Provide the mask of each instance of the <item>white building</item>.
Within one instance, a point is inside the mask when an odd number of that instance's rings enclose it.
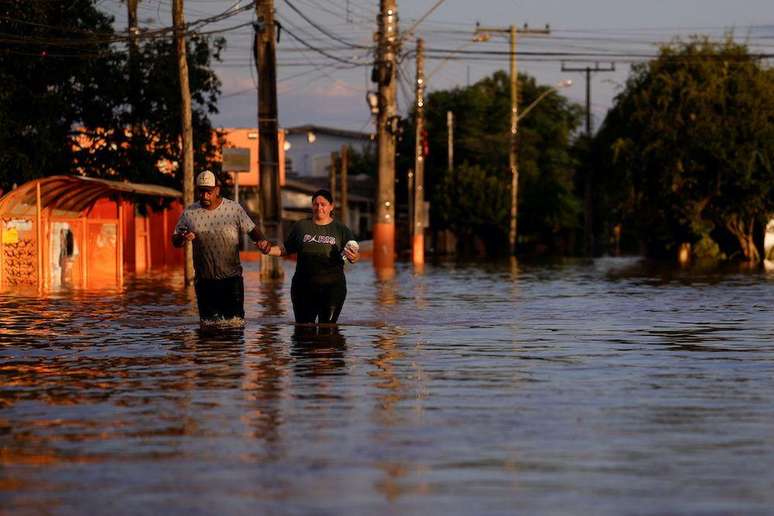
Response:
[[[310,194],[320,188],[331,189],[329,174],[332,153],[340,153],[343,146],[347,145],[358,153],[364,153],[375,143],[373,135],[366,133],[313,125],[305,125],[285,129],[285,180],[282,193],[283,218],[290,221],[311,216],[311,203]],[[345,220],[339,219],[353,230],[359,239],[371,238],[376,190],[375,175],[360,174],[355,176],[351,171],[348,175],[348,214]],[[332,193],[337,204],[340,198],[341,179]],[[340,205],[338,210],[334,210],[334,217],[338,218],[342,216]]]
[[[312,177],[328,177],[328,170],[333,152],[340,152],[343,145],[348,145],[358,152],[362,153],[371,145],[375,145],[374,134],[313,125],[303,125],[285,129],[286,172],[288,176],[295,176],[299,178]]]

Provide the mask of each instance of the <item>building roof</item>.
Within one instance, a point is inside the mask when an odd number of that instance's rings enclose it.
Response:
[[[9,192],[0,199],[0,214],[13,214],[17,215],[34,212],[36,203],[36,185],[40,182],[41,198],[41,209],[50,208],[67,211],[78,212],[82,211],[90,206],[100,198],[115,192],[157,197],[178,198],[182,197],[181,193],[174,189],[158,185],[134,183],[76,176],[49,176],[28,182]]]
[[[375,198],[375,186],[372,178],[367,178],[364,180],[359,180],[353,177],[349,180],[348,197],[348,202],[363,202],[365,203],[374,202]],[[329,178],[305,177],[303,178],[286,178],[283,189],[291,190],[304,193],[311,194],[320,189],[329,189]]]
[[[294,127],[286,128],[285,131],[287,135],[300,134],[305,134],[311,131],[315,133],[354,139],[365,140],[373,140],[375,136],[371,133],[368,133],[316,125],[312,124],[303,125]]]

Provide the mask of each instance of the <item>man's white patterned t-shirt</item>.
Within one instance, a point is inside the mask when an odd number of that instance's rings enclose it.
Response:
[[[224,279],[242,275],[242,269],[239,257],[239,233],[249,233],[256,226],[241,206],[236,202],[223,198],[220,206],[213,210],[208,210],[202,207],[197,201],[184,210],[175,228],[175,232],[182,233],[184,228],[194,233],[196,237],[193,241],[193,252],[194,266],[197,278],[206,279]]]

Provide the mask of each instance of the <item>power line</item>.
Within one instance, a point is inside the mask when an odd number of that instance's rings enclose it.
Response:
[[[311,25],[324,34],[330,38],[334,40],[344,44],[352,48],[372,50],[372,47],[368,47],[360,45],[354,44],[339,37],[329,31],[312,20],[307,16],[288,0],[285,0],[285,3],[295,12]]]
[[[357,62],[342,58],[337,56],[311,44],[307,42],[303,39],[295,34],[286,27],[281,24],[281,29],[300,43],[305,46],[311,50],[331,59],[335,60],[335,61],[356,66],[360,66],[368,63]]]

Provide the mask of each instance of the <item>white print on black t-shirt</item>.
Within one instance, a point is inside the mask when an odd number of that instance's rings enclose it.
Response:
[[[303,243],[310,242],[334,245],[336,244],[336,238],[332,236],[322,235],[315,235],[305,234],[303,238]]]

